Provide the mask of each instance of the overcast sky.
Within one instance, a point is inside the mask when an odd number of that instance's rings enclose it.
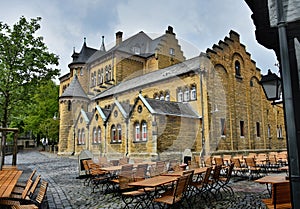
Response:
[[[1,1],[0,14],[0,21],[12,25],[17,22],[22,15],[28,18],[42,17],[41,28],[38,34],[44,37],[44,41],[48,47],[50,51],[60,56],[60,62],[61,76],[69,72],[67,65],[72,61],[71,56],[73,52],[73,46],[78,53],[82,46],[84,37],[86,37],[88,46],[99,49],[101,42],[101,36],[105,35],[105,45],[108,50],[115,42],[115,34],[118,30],[123,32],[123,40],[141,31],[143,31],[151,36],[163,35],[169,25],[173,27],[187,59],[198,55],[219,42],[229,35],[229,31],[233,30],[240,34],[240,40],[246,46],[246,50],[250,53],[258,68],[260,68],[265,75],[269,68],[276,72],[279,70],[274,65],[277,61],[274,52],[265,48],[258,44],[255,38],[255,28],[251,18],[251,12],[246,3],[242,0],[154,0],[44,0],[9,0],[5,1]]]

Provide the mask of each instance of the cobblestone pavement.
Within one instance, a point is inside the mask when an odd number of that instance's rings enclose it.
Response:
[[[56,154],[45,152],[41,152],[34,150],[19,151],[17,159],[18,168],[23,171],[20,181],[26,181],[33,169],[37,169],[37,174],[41,174],[41,178],[49,182],[49,187],[47,194],[48,205],[50,209],[92,209],[101,208],[106,209],[123,208],[124,204],[119,196],[108,194],[104,195],[99,191],[92,193],[91,186],[84,186],[84,179],[78,178],[78,162],[77,157],[67,157],[57,156]],[[239,209],[237,208],[250,209],[265,208],[260,199],[267,197],[267,193],[266,186],[248,180],[244,180],[233,178],[231,184],[232,187],[235,193],[233,197],[224,196],[222,200],[212,201],[209,204],[204,202],[201,198],[197,199],[191,208],[206,208],[219,209],[224,208]],[[6,164],[11,164],[11,156],[7,156],[5,159]]]

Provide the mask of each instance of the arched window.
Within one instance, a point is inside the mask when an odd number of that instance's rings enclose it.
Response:
[[[191,89],[191,100],[196,100],[197,99],[197,95],[196,92],[197,94],[196,90],[196,86],[192,86]]]
[[[93,139],[92,137],[93,143],[97,143],[97,131],[95,126],[93,129]]]
[[[178,90],[177,98],[178,102],[182,102],[183,100],[183,93],[181,89]]]
[[[101,72],[99,68],[98,73],[98,80],[97,84],[99,85],[101,82]]]
[[[186,87],[184,91],[184,96],[183,100],[185,101],[189,101],[189,92],[190,94],[189,88]]]
[[[159,99],[162,101],[166,100],[165,99],[164,94],[162,92]]]
[[[117,140],[116,128],[115,125],[112,125],[111,130],[111,140],[112,142],[116,142]]]
[[[101,68],[100,75],[100,84],[103,84],[103,68]]]
[[[77,144],[80,144],[81,142],[81,133],[80,129],[78,129],[77,142]]]
[[[91,87],[93,87],[94,83],[94,75],[95,74],[91,73]]]
[[[109,76],[109,80],[113,80],[113,71],[111,65],[109,65],[108,68]]]
[[[71,111],[72,109],[72,104],[70,100],[68,102],[68,111]]]
[[[140,141],[140,125],[137,121],[134,126],[135,128],[135,141]]]
[[[107,65],[105,68],[105,81],[108,82],[109,80],[109,71]]]
[[[236,76],[241,76],[241,69],[240,62],[239,61],[235,61],[235,72]]]
[[[147,133],[147,124],[144,120],[142,123],[142,139],[143,141],[147,141],[147,136],[148,138]]]
[[[85,144],[85,133],[84,129],[82,129],[81,134],[81,144]]]
[[[170,101],[170,93],[168,91],[166,92],[165,101]]]
[[[282,126],[280,125],[281,126],[277,126],[277,138],[281,139],[282,137],[283,139],[282,132]]]
[[[118,137],[118,142],[121,142],[122,140],[122,129],[120,124],[117,125]]]
[[[97,142],[100,143],[101,143],[101,129],[98,125],[97,136]]]
[[[267,135],[270,139],[271,135],[271,128],[270,124],[268,124],[267,129]]]

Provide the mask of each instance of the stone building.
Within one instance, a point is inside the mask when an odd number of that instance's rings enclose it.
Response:
[[[97,155],[105,155],[111,158],[118,158],[125,155],[133,158],[166,159],[176,158],[181,159],[183,151],[189,150],[194,154],[215,154],[275,150],[285,149],[286,145],[282,105],[273,106],[267,101],[259,82],[261,74],[246,47],[242,44],[238,33],[231,31],[227,37],[196,57],[186,60],[177,39],[172,27],[169,26],[164,35],[152,40],[146,33],[142,32],[122,41],[122,32],[116,32],[116,45],[106,52],[103,36],[101,46],[99,50],[88,47],[85,40],[80,53],[73,51],[73,61],[69,64],[70,72],[60,78],[60,123],[59,154],[77,154],[86,149]]]

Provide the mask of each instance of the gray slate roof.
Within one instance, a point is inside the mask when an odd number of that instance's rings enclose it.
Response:
[[[72,63],[69,64],[85,63],[88,61],[88,60],[97,50],[93,48],[87,47],[86,42],[84,42],[84,43],[80,52],[81,53],[76,53],[74,50],[73,56],[72,54],[73,59]],[[102,52],[104,51],[99,51]]]
[[[145,99],[154,111],[153,113],[161,115],[167,115],[184,117],[195,118],[201,118],[193,109],[191,105],[188,103],[177,102],[163,101],[155,99],[145,98]]]
[[[106,52],[102,51],[98,51],[90,57],[87,63],[90,63],[98,59],[103,56],[103,55],[113,53],[111,52],[118,50],[129,54],[136,55],[138,54],[134,54],[134,51],[132,51],[133,47],[139,47],[140,49],[140,54],[137,55],[145,58],[150,56],[154,54],[157,47],[160,41],[164,35],[153,40],[146,34],[142,31],[121,42],[120,44],[113,47],[109,50]]]
[[[62,94],[60,98],[69,97],[78,97],[86,99],[89,99],[85,92],[84,91],[78,80],[78,79],[77,75],[75,75],[69,86],[68,86]]]
[[[190,59],[178,64],[162,69],[142,75],[120,83],[119,84],[104,91],[92,98],[92,100],[95,100],[107,97],[107,96],[111,96],[116,95],[123,92],[134,89],[140,90],[143,86],[148,85],[152,83],[154,83],[175,77],[188,72],[193,71],[199,70],[200,66],[200,59],[197,55],[197,57]]]

